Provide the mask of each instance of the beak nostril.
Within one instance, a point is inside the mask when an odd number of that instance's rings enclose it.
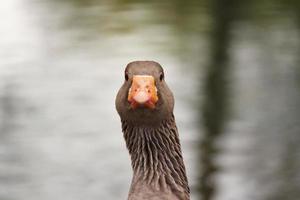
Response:
[[[134,75],[132,79],[132,83],[129,91],[128,100],[131,104],[131,107],[134,108],[140,106],[145,106],[149,108],[154,108],[158,98],[156,92],[157,90],[154,83],[154,78],[151,76]]]

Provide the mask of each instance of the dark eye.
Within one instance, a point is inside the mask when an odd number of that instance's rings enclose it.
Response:
[[[162,71],[160,74],[160,80],[161,82],[164,78],[164,73]]]
[[[127,82],[129,78],[128,73],[129,72],[125,72],[125,79]]]

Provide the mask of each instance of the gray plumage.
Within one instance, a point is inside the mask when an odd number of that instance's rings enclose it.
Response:
[[[131,157],[133,172],[133,176],[129,193],[128,200],[189,200],[189,188],[184,164],[182,156],[179,138],[177,129],[173,113],[174,101],[173,95],[162,77],[163,71],[162,67],[158,63],[151,61],[137,61],[129,64],[126,68],[125,73],[129,76],[119,91],[116,100],[116,107],[122,122],[122,129],[128,150]],[[149,75],[154,76],[159,99],[156,105],[155,109],[140,108],[133,110],[127,100],[127,97],[133,75]]]

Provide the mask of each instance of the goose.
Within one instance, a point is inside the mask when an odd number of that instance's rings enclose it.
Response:
[[[174,96],[165,81],[164,71],[160,64],[154,61],[135,61],[128,64],[125,69],[124,82],[117,94],[115,105],[121,120],[123,134],[131,159],[133,174],[128,196],[128,200],[189,200],[190,192],[184,163],[181,148],[178,132],[173,112],[174,106]]]

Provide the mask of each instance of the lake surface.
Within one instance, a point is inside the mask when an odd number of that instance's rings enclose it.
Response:
[[[176,98],[175,113],[192,193],[192,199],[245,200],[281,199],[298,200],[300,196],[300,47],[300,4],[296,1],[254,1],[243,4],[233,0],[227,2],[207,1],[155,1],[151,3],[144,1],[18,0],[2,1],[0,11],[0,200],[107,199],[111,200],[126,199],[131,179],[130,160],[121,131],[121,124],[114,105],[115,96],[124,79],[123,75],[126,64],[134,60],[156,60],[164,67],[167,81]]]

